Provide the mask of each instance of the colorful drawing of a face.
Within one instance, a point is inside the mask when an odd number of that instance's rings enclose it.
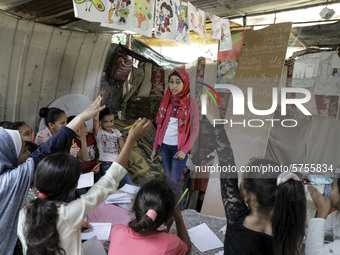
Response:
[[[179,15],[180,19],[184,20],[186,17],[185,8],[181,6],[179,8]]]
[[[139,0],[135,1],[135,8],[136,12],[141,13],[139,14],[143,14],[145,15],[149,13],[151,9],[151,5],[150,0]]]

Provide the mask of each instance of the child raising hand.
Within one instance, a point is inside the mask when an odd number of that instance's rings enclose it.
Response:
[[[116,160],[107,171],[105,175],[84,195],[79,199],[69,204],[65,203],[66,199],[70,193],[75,191],[81,171],[79,160],[68,154],[62,153],[51,155],[40,162],[37,168],[34,179],[34,184],[40,192],[37,198],[27,203],[21,210],[19,216],[18,235],[23,245],[24,254],[68,254],[77,255],[83,254],[81,243],[81,228],[85,217],[90,212],[107,198],[107,196],[115,192],[121,179],[126,175],[127,162],[136,141],[150,131],[150,121],[143,119],[138,125],[130,129],[129,135],[123,149]]]

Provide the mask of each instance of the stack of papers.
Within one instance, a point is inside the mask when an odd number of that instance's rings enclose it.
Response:
[[[136,195],[140,189],[140,187],[128,184],[126,184],[121,188],[119,189],[120,191],[125,192]]]
[[[94,172],[88,172],[90,173],[82,174],[81,173],[79,180],[78,179],[78,184],[77,189],[86,188],[84,187],[89,187],[93,186],[94,182]]]
[[[120,203],[131,203],[131,199],[129,195],[126,193],[122,193],[124,194],[113,194],[109,196],[108,197],[105,201],[106,204],[115,203],[115,204]]]
[[[92,254],[101,255],[107,255],[107,254],[103,246],[100,242],[96,236],[95,236],[86,241],[87,242],[82,243],[82,246],[84,251],[84,255],[94,255]]]
[[[204,223],[188,230],[188,233],[190,237],[191,241],[197,248],[200,252],[204,252],[210,250],[220,248],[224,246],[223,244],[211,229]]]
[[[85,233],[81,233],[81,239],[83,240],[87,240],[95,236],[97,236],[98,240],[108,240],[109,238],[110,233],[111,229],[111,223],[90,223],[90,224],[92,228],[90,232]]]

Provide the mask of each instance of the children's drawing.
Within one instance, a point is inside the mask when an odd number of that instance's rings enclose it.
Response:
[[[106,1],[105,0],[101,1],[102,0],[74,0],[73,2],[74,12],[76,17],[93,22],[100,22],[104,21],[106,9],[105,6]]]
[[[183,43],[189,43],[189,35],[188,16],[188,9],[187,4],[183,2],[182,1],[181,5],[179,0],[175,0],[174,2],[175,8],[175,12],[176,28],[176,32],[174,41],[176,42]]]
[[[174,20],[174,6],[171,0],[167,0],[163,1],[157,1],[156,3],[156,7],[155,28],[155,37],[169,39],[174,39],[175,35],[175,30],[176,28]]]
[[[111,5],[110,9],[108,12],[107,20],[106,21],[101,23],[101,27],[102,26],[123,30],[131,30],[130,27],[132,26],[133,18],[134,7],[133,4],[133,0],[109,0],[109,1]]]
[[[314,53],[310,54],[304,55],[300,57],[295,61],[294,66],[291,86],[294,87],[314,87],[316,78],[318,76],[318,72],[321,58],[321,54],[319,53]]]
[[[220,17],[219,17],[215,15],[213,15],[213,17],[211,19],[212,23],[211,34],[211,38],[217,39],[220,40],[221,38],[221,28]]]
[[[135,9],[135,15],[133,23],[135,27],[139,28],[145,31],[146,30],[148,29],[150,25],[149,20],[151,20],[152,16],[151,11],[151,0],[135,0],[135,5],[134,3]]]
[[[101,12],[103,12],[105,10],[105,6],[103,4],[100,0],[74,0],[76,4],[81,4],[85,2],[86,5],[85,10],[90,12],[91,10],[92,5],[94,5],[97,10]],[[89,7],[88,8],[88,3],[90,3]]]
[[[111,7],[108,14],[108,23],[112,24],[113,22],[114,24],[115,17],[117,18],[119,14],[119,9],[121,0],[109,0],[110,4],[111,2]]]
[[[224,51],[231,50],[232,48],[232,42],[230,30],[229,20],[227,19],[220,19],[221,39],[220,37],[220,51]]]
[[[314,93],[316,95],[325,95],[330,96],[334,95],[335,96],[340,95],[340,68],[335,68],[333,64],[332,66],[333,55],[337,53],[333,52],[320,52],[320,62],[318,71],[315,82]]]
[[[190,18],[189,27],[191,29],[200,35],[206,37],[206,14],[204,11],[200,10],[195,7],[189,2],[188,3],[188,14]]]
[[[120,18],[118,22],[121,23],[126,24],[126,20],[129,15],[130,12],[128,6],[129,4],[130,6],[131,2],[130,0],[122,0],[121,5],[119,11],[119,16]]]

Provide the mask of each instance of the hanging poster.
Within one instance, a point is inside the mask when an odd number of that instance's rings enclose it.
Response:
[[[231,50],[232,48],[232,42],[230,30],[229,20],[227,19],[220,19],[221,35],[220,43],[220,47],[219,51],[224,51]]]
[[[128,30],[134,31],[138,34],[144,35],[150,37],[152,37],[152,33],[154,16],[154,12],[155,0],[134,0],[134,13],[132,17],[133,19],[133,25]]]
[[[300,57],[295,61],[292,79],[292,87],[314,87],[316,76],[317,76],[320,63],[320,53],[312,53],[314,54],[310,54],[304,55]]]
[[[189,33],[188,12],[187,3],[181,2],[180,4],[180,0],[174,0],[175,10],[175,16],[176,32],[174,41],[180,43],[189,43]]]
[[[73,5],[75,17],[83,19],[88,21],[95,22],[101,22],[105,21],[106,18],[107,8],[109,1],[110,0],[73,0]]]
[[[175,11],[175,7],[173,1],[171,0],[161,0],[156,2],[155,27],[155,37],[159,38],[168,39],[173,39],[175,38],[176,28],[176,24],[174,15]]]
[[[240,56],[244,37],[245,33],[245,30],[241,31],[236,31],[232,32],[232,50],[228,51],[219,51],[218,54],[218,63],[217,76],[218,82],[216,83],[222,84],[229,83],[233,83],[233,82],[236,72],[238,64],[238,60]]]
[[[119,29],[122,30],[127,30],[131,26],[132,22],[132,18],[134,10],[134,7],[132,3],[133,0],[109,0],[108,10],[107,15],[105,20],[106,21],[101,23],[101,26]]]
[[[189,2],[188,3],[188,8],[189,24],[189,28],[191,29],[198,34],[202,36],[206,37],[206,13],[203,11],[198,9]]]
[[[155,0],[110,0],[111,6],[105,21],[101,25],[103,26],[115,28],[123,30],[128,30],[134,32],[138,34],[147,36],[152,37],[153,22],[154,16],[154,10]]]
[[[221,29],[220,20],[221,18],[215,15],[213,15],[213,17],[211,19],[212,24],[211,33],[211,38],[217,39],[220,40],[221,38]]]
[[[333,56],[337,53],[333,52],[322,52],[320,53],[321,57],[319,70],[315,81],[314,94],[317,95],[340,95],[340,68],[336,68],[336,64],[335,66],[333,62]]]

